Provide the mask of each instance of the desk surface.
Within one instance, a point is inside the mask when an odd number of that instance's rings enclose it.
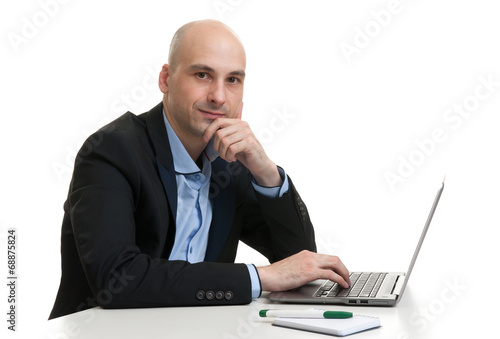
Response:
[[[258,318],[258,311],[263,308],[302,309],[312,307],[308,305],[288,305],[272,303],[263,296],[248,305],[236,306],[194,307],[137,309],[105,310],[98,308],[88,310],[49,321],[43,337],[48,338],[208,338],[232,339],[237,338],[328,338],[324,335],[272,326],[271,319]],[[460,312],[460,286],[446,280],[436,298],[424,299],[422,303],[417,300],[411,289],[407,289],[404,299],[395,307],[368,307],[330,306],[329,309],[347,310],[355,313],[381,317],[382,327],[355,335],[356,338],[426,338],[449,337],[466,337],[476,332],[476,337],[482,332],[487,335],[489,332],[483,321],[478,332],[466,323],[479,323]]]

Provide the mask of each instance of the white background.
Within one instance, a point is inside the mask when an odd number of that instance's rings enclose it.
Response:
[[[482,288],[486,275],[499,277],[496,270],[499,217],[499,166],[500,51],[498,10],[492,1],[406,1],[270,1],[228,0],[186,1],[26,1],[3,1],[0,9],[2,61],[0,66],[2,119],[0,125],[1,150],[0,203],[1,277],[0,320],[2,337],[41,334],[55,297],[60,277],[60,227],[75,154],[87,135],[128,110],[138,114],[148,110],[162,99],[155,83],[162,64],[166,62],[171,35],[183,24],[196,19],[212,18],[224,21],[239,34],[247,51],[247,66],[243,118],[248,121],[272,158],[288,172],[307,205],[315,227],[319,252],[339,255],[349,269],[372,269],[405,270],[442,178],[447,175],[446,188],[414,272],[415,281],[421,281],[427,298],[418,301],[422,308],[433,306],[448,282],[456,282],[466,287],[445,309],[436,309],[425,330],[406,318],[408,334],[431,337],[430,329],[463,326],[463,333],[473,333],[474,323],[488,332],[488,306],[473,304],[473,293]],[[11,227],[18,230],[18,333],[7,331],[6,246],[6,233]],[[263,263],[263,258],[243,246],[237,261]],[[442,130],[439,144],[426,143],[426,154],[419,150],[418,142],[431,138],[436,129]],[[462,311],[473,308],[486,314],[467,325]],[[388,171],[402,180],[391,186],[386,178]],[[457,112],[459,105],[467,107],[462,116]],[[481,82],[492,81],[488,91]],[[342,52],[349,44],[352,54]],[[408,299],[415,286],[410,283]]]

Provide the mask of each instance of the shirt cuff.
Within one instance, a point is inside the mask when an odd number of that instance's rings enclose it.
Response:
[[[256,268],[253,264],[246,264],[249,271],[250,277],[251,279],[252,299],[255,299],[260,297],[262,291],[260,279]]]
[[[288,177],[285,172],[282,168],[278,166],[278,170],[281,177],[284,183],[280,186],[274,187],[266,187],[258,185],[253,177],[252,178],[252,184],[256,192],[269,198],[281,198],[284,194],[288,192],[289,186]]]

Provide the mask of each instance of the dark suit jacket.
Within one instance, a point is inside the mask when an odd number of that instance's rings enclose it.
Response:
[[[239,239],[258,250],[272,262],[278,261],[304,249],[315,251],[314,232],[305,206],[291,182],[288,193],[280,198],[270,199],[254,192],[249,171],[239,162],[230,164],[219,158],[212,163],[210,196],[213,200],[213,217],[209,233],[205,262],[193,264],[183,261],[168,261],[174,240],[177,199],[177,188],[171,152],[162,114],[162,103],[150,111],[137,116],[129,112],[104,127],[88,138],[78,153],[66,203],[61,236],[62,278],[50,319],[97,306],[108,308],[241,304],[251,302],[251,282],[246,264],[234,264]]]

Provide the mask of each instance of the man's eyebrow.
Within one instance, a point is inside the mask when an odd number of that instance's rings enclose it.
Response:
[[[239,76],[243,78],[246,76],[245,71],[241,70],[236,70],[229,73],[229,75],[235,76]]]
[[[189,67],[189,69],[192,71],[204,71],[212,73],[213,73],[217,72],[212,68],[209,66],[201,64],[194,64]],[[244,78],[245,76],[246,75],[244,70],[234,70],[236,71],[232,71],[227,75],[234,76],[239,76]]]
[[[216,71],[212,68],[208,66],[201,64],[194,64],[189,67],[191,71],[201,71],[214,72]]]

